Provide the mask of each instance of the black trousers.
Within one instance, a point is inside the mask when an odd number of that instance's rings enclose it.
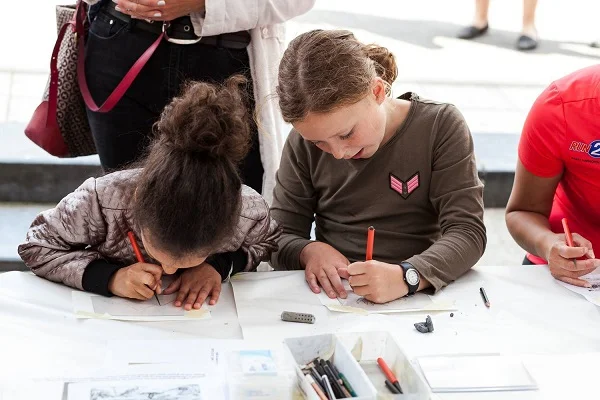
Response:
[[[203,44],[181,45],[163,41],[115,108],[107,113],[87,112],[91,128],[102,166],[106,172],[124,167],[140,158],[152,139],[152,126],[158,119],[163,109],[173,97],[179,94],[183,83],[190,80],[214,82],[221,82],[235,74],[244,74],[249,80],[249,90],[253,91],[247,49],[230,49]],[[91,94],[98,106],[105,100],[139,57],[157,38],[156,34],[136,28],[136,21],[126,22],[119,20],[100,10],[92,21],[86,45],[86,75]],[[254,124],[252,148],[240,167],[241,175],[245,184],[260,192],[262,188],[263,169],[259,151],[257,128]],[[253,94],[249,93],[252,100]]]

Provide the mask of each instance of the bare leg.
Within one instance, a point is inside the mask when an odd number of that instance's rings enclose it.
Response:
[[[488,13],[490,0],[475,0],[475,15],[473,21],[473,26],[474,26],[480,29],[485,27],[488,23]],[[536,1],[538,0],[533,0]]]
[[[475,0],[475,13],[472,24],[468,26],[464,27],[457,32],[457,37],[461,39],[473,39],[482,35],[486,33],[488,29],[488,18],[489,0]]]
[[[537,31],[535,27],[535,13],[537,5],[538,0],[524,0],[523,5],[523,18],[522,33],[533,38],[537,38]]]

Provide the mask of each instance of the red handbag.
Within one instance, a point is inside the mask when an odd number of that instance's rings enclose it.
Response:
[[[25,130],[26,136],[36,144],[50,154],[62,158],[83,156],[97,153],[87,118],[85,106],[95,112],[109,112],[118,103],[152,55],[164,37],[164,33],[160,35],[150,47],[144,52],[101,106],[97,106],[89,91],[85,75],[85,39],[87,31],[85,24],[87,8],[83,1],[79,0],[76,5],[66,6],[57,6],[57,24],[59,31],[50,62],[50,77],[43,100],[36,109]]]

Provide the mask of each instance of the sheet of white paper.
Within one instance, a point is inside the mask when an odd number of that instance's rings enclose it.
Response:
[[[185,311],[183,308],[174,306],[171,299],[172,295],[166,296],[159,296],[161,304],[158,303],[156,297],[143,301],[114,297],[106,297],[79,291],[73,291],[72,296],[73,310],[78,317],[138,321],[163,321],[172,320],[203,319],[211,318],[211,313],[206,303],[198,310]]]
[[[0,400],[18,400],[33,399],[56,400],[63,400],[64,386],[65,386],[63,382],[18,382],[20,383],[8,384],[0,383]]]
[[[68,387],[68,400],[149,400],[153,399],[170,400],[214,400],[225,399],[226,388],[223,382],[210,378],[199,378],[194,379],[169,379],[101,381],[70,383]]]
[[[238,317],[245,339],[253,339],[313,335],[321,333],[331,333],[332,331],[356,326],[356,318],[350,314],[332,313],[323,307],[318,298],[309,288],[304,276],[304,271],[275,271],[271,272],[254,272],[239,274],[232,278],[231,283],[233,287]],[[282,321],[280,317],[283,311],[289,311],[314,314],[316,320],[316,324],[301,324]]]
[[[387,303],[381,304],[374,303],[354,293],[352,288],[347,280],[343,280],[344,287],[349,295],[346,299],[339,298],[335,299],[330,299],[323,291],[319,295],[319,299],[323,305],[327,307],[332,311],[362,313],[392,313],[421,311],[450,310],[454,309],[454,302],[450,301],[433,302],[432,297],[422,293],[417,293],[413,296],[401,298]]]
[[[431,356],[418,358],[419,365],[427,381],[433,392],[465,392],[534,390],[538,387],[520,359],[515,357],[496,355],[458,355],[456,356]]]
[[[224,353],[226,349],[236,346],[242,346],[244,342],[240,340],[196,339],[162,340],[150,340],[133,339],[129,340],[119,340],[109,341],[106,350],[106,365],[120,365],[163,364],[195,364],[197,372],[215,373],[223,370],[225,364]]]
[[[557,283],[573,292],[577,293],[583,296],[587,300],[596,306],[600,306],[600,268],[597,269],[581,277],[581,279],[586,280],[592,284],[592,287],[588,288],[576,286],[557,280]]]

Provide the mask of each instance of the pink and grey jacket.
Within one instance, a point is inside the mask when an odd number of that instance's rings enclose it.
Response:
[[[140,237],[139,229],[133,221],[131,206],[140,169],[113,172],[105,177],[88,179],[76,190],[61,200],[55,208],[42,212],[36,217],[27,233],[25,242],[18,247],[19,254],[27,266],[38,276],[76,288],[103,294],[110,295],[107,288],[111,276],[120,268],[137,262],[127,235],[127,231],[133,231],[136,237]],[[226,278],[232,272],[255,270],[261,261],[268,260],[272,252],[276,251],[280,230],[275,221],[270,215],[269,208],[265,200],[251,188],[242,186],[242,205],[238,222],[233,235],[215,251],[208,261]],[[141,250],[146,260],[153,260],[142,247],[139,240]]]

